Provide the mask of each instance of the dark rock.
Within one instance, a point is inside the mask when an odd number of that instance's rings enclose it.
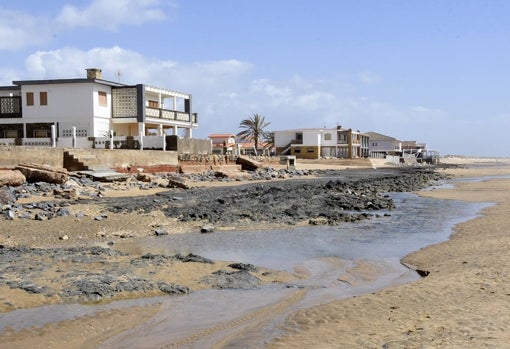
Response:
[[[257,272],[258,270],[256,267],[251,264],[239,263],[231,263],[233,264],[229,264],[228,266],[234,269],[236,269],[244,271]]]
[[[169,284],[162,282],[161,281],[158,285],[159,290],[165,293],[174,295],[176,294],[178,295],[189,294],[190,292],[189,288],[187,287],[182,286],[173,284]]]
[[[200,263],[213,264],[215,263],[211,260],[201,256],[199,256],[191,253],[185,256],[184,256],[180,254],[175,255],[175,258],[183,262],[193,262]]]
[[[56,214],[58,215],[56,216],[70,216],[71,214],[72,213],[68,210],[70,209],[64,208],[59,208]]]
[[[41,213],[37,213],[34,217],[34,219],[40,221],[47,220],[48,218],[48,216],[43,212],[39,212]]]
[[[201,278],[200,282],[204,283],[209,284],[214,288],[225,289],[251,289],[260,286],[261,282],[258,278],[246,271],[239,271],[231,272],[223,270],[219,270],[210,275]]]
[[[189,189],[189,187],[185,182],[183,179],[177,178],[169,178],[169,181],[167,187],[172,188],[178,188],[185,189]]]
[[[9,188],[10,187],[3,186],[5,187],[0,187],[0,205],[11,204],[15,203],[17,199],[16,200],[16,196],[13,193]]]
[[[214,227],[211,225],[204,225],[201,229],[200,233],[210,233],[214,232]]]
[[[168,231],[164,229],[156,229],[154,232],[155,235],[158,236],[163,236],[168,235]]]

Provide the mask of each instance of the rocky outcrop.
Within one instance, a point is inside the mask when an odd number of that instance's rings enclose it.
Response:
[[[115,203],[107,205],[113,213],[138,211],[141,207],[145,211],[162,210],[166,216],[178,219],[183,222],[202,222],[206,225],[220,226],[249,226],[262,222],[272,224],[294,224],[305,222],[315,225],[324,224],[331,225],[368,219],[380,213],[385,214],[394,208],[393,200],[384,193],[391,192],[414,191],[425,187],[430,181],[441,179],[440,175],[429,169],[412,169],[397,168],[384,170],[363,170],[332,172],[324,172],[324,177],[304,180],[269,181],[261,183],[227,187],[191,188],[176,195],[174,190],[158,194],[157,203],[152,197],[130,198],[129,200],[115,199]]]

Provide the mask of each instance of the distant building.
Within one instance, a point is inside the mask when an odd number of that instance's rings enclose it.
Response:
[[[359,131],[354,131],[351,129],[343,129],[340,125],[336,128],[329,129],[325,128],[283,130],[274,132],[274,140],[277,155],[293,155],[297,158],[316,159],[323,157],[348,158],[357,158],[368,157],[369,153],[369,137]]]
[[[413,140],[414,141],[403,141],[401,142],[402,150],[403,152],[408,153],[415,154],[426,150],[426,147],[427,149],[426,143],[417,143],[417,142]]]
[[[208,136],[212,143],[212,149],[213,154],[219,154],[236,153],[236,135],[227,133],[228,134],[212,134]]]
[[[238,140],[237,146],[239,151],[240,156],[241,155],[255,155],[255,142],[251,141]],[[258,144],[257,155],[268,155],[268,156],[272,154],[274,150],[269,143],[268,143],[264,141],[259,141]]]
[[[393,137],[374,132],[368,132],[364,133],[369,137],[369,152],[371,157],[383,157],[389,155],[400,154],[402,151],[402,142],[397,139]]]

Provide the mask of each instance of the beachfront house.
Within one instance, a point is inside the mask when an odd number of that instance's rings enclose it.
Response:
[[[393,137],[374,132],[366,132],[366,135],[369,136],[369,152],[371,157],[378,157],[383,158],[389,155],[401,154],[402,150],[402,142],[399,140]]]
[[[355,131],[351,129],[345,129],[338,125],[336,128],[323,128],[301,129],[274,131],[274,141],[277,155],[292,155],[304,159],[315,159],[331,157],[336,158],[350,158],[348,159],[368,157],[369,153],[369,137],[359,131]]]
[[[225,134],[210,134],[207,138],[211,140],[212,146],[212,154],[226,154],[230,153],[231,154],[236,152],[236,134],[227,133]]]
[[[50,145],[56,141],[58,146],[70,146],[70,138],[81,140],[77,147],[88,147],[94,138],[111,136],[136,137],[155,135],[177,135],[191,138],[193,129],[198,127],[197,114],[192,112],[192,96],[189,94],[143,84],[127,85],[115,82],[104,80],[100,69],[86,69],[86,78],[78,78],[42,80],[27,80],[13,81],[13,86],[0,86],[0,144],[15,145]]]

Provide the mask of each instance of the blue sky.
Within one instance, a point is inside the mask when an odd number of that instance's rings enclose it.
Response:
[[[0,85],[9,85],[15,80],[85,77],[85,68],[94,67],[101,68],[105,79],[118,81],[117,71],[121,71],[120,81],[127,84],[145,83],[193,94],[193,110],[199,114],[199,128],[193,132],[195,137],[205,138],[212,133],[238,133],[240,121],[256,113],[264,115],[273,130],[343,126],[364,132],[374,131],[400,139],[424,142],[443,155],[456,154],[479,156],[510,156],[510,1],[486,0],[318,0],[313,2],[298,0],[166,0],[0,1]]]

